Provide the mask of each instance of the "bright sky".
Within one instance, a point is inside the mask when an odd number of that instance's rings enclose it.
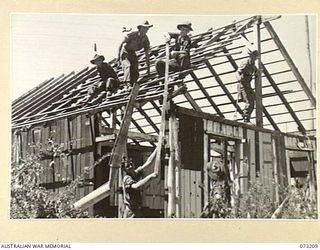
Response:
[[[112,15],[60,14],[42,14],[16,13],[11,15],[11,100],[15,99],[47,79],[80,70],[90,65],[89,60],[94,56],[93,44],[97,43],[99,53],[104,55],[108,61],[116,57],[118,47],[123,37],[122,31],[123,27],[136,29],[137,24],[147,19],[154,27],[149,30],[148,35],[152,46],[163,43],[163,34],[169,31],[176,31],[176,24],[186,20],[192,22],[193,34],[205,32],[211,27],[216,28],[229,24],[234,20],[241,20],[248,16],[213,16],[149,15]],[[309,83],[309,64],[308,60],[305,15],[286,15],[281,18],[272,22],[273,26],[307,83]],[[311,39],[311,48],[313,68],[313,81],[315,81],[316,33],[316,16],[309,16],[309,20]]]

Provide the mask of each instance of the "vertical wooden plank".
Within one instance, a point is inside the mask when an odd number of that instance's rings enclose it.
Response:
[[[55,160],[56,164],[55,169],[56,170],[55,175],[55,182],[58,182],[58,184],[61,180],[61,162],[62,164],[60,155],[57,155],[57,158]],[[61,149],[61,132],[62,120],[57,120],[56,123],[56,136],[55,134],[56,141],[55,143],[57,144],[60,149]]]
[[[263,185],[266,185],[267,177],[267,172],[264,165],[264,160],[265,156],[264,151],[265,150],[264,143],[264,133],[262,132],[257,132],[255,133],[259,133],[258,136],[258,143],[259,151],[258,149],[259,157],[259,162],[260,170],[258,175],[259,177],[259,179]]]
[[[214,131],[214,122],[210,120],[206,120],[207,125],[206,130],[210,132]]]
[[[204,158],[203,175],[203,179],[202,177],[203,183],[203,202],[201,203],[203,207],[209,200],[209,187],[208,174],[207,167],[209,160],[209,138],[207,134],[204,134]]]
[[[89,144],[89,136],[90,138],[89,129],[89,124],[88,117],[84,115],[83,117],[82,124],[82,135],[83,139],[82,144],[83,142],[82,147],[86,149]],[[85,175],[84,175],[86,179],[89,179],[89,174],[87,169],[90,167],[90,152],[88,151],[87,150],[85,154],[84,152],[84,167]],[[86,186],[84,189],[84,193],[86,196],[89,192],[89,186]]]
[[[186,218],[185,209],[185,169],[181,169],[181,218]]]
[[[221,131],[221,124],[218,122],[214,122],[213,127],[214,125],[213,131],[214,129],[214,132],[220,133]]]
[[[238,128],[239,130],[238,134],[239,132],[239,137],[242,138],[244,138],[244,135],[243,128],[239,126]]]
[[[255,156],[256,148],[255,135],[255,131],[248,129],[247,132],[247,138],[249,139],[249,143],[248,162],[248,168],[249,178],[250,182],[255,182],[256,180],[256,163]]]
[[[202,210],[201,195],[201,191],[202,191],[200,187],[201,187],[201,171],[196,171],[196,218],[200,218],[200,217]]]
[[[250,130],[248,129],[244,129],[244,138],[246,138],[246,142],[243,147],[243,157],[240,167],[241,165],[240,173],[240,177],[241,193],[243,194],[247,193],[248,189],[248,174],[249,174],[248,170],[250,163],[250,157],[251,145],[252,143],[250,137]]]
[[[233,135],[233,130],[231,125],[226,125],[226,135],[231,136]]]
[[[196,171],[190,170],[190,199],[191,217],[194,218],[195,218],[196,214],[196,186]]]
[[[265,163],[267,163],[268,172],[268,176],[267,183],[271,190],[271,197],[275,198],[274,197],[274,187],[273,182],[274,178],[273,173],[273,167],[272,160],[273,156],[272,151],[272,145],[271,134],[267,133],[264,133],[264,148],[265,146],[264,159]]]
[[[236,137],[240,137],[239,132],[239,127],[237,126],[233,126],[233,136]]]
[[[150,197],[149,201],[149,205],[151,209],[154,209],[155,207],[155,188],[156,184],[155,182],[151,182],[150,185],[150,195],[152,195],[148,197]],[[157,178],[156,181],[159,181]]]
[[[181,218],[181,153],[180,149],[181,149],[179,141],[179,122],[176,118],[174,124],[174,139],[175,159],[175,187],[176,191],[175,195],[176,203],[176,216],[177,218]]]
[[[165,173],[164,180],[165,194],[167,199],[165,201],[165,216],[167,219],[168,215],[168,165],[165,165],[164,168],[164,175]]]
[[[154,199],[154,209],[159,209],[160,207],[160,202],[159,191],[161,187],[161,181],[159,178],[158,181],[154,181],[155,185],[154,186],[154,193],[153,191]]]
[[[89,154],[89,161],[88,165],[91,166],[94,164],[94,154],[95,153],[91,152]],[[89,172],[89,176],[88,176],[90,179],[94,180],[94,168],[91,168]],[[92,205],[88,210],[89,216],[94,216],[94,209]],[[92,192],[94,190],[94,186],[92,184],[89,188],[88,193]],[[89,127],[88,128],[89,130]]]
[[[43,133],[44,137],[43,135],[42,146],[45,151],[46,150],[48,145],[48,141],[49,127],[44,127],[43,129]],[[43,183],[47,183],[48,167],[49,169],[48,165],[48,161],[47,160],[43,160],[44,168],[42,176],[42,179]]]
[[[221,133],[225,135],[227,134],[227,125],[222,123],[221,124]]]
[[[190,170],[185,169],[185,217],[187,218],[191,218],[191,198],[190,175]]]
[[[290,166],[289,150],[285,150],[286,159],[286,163],[287,177],[288,184],[290,187],[291,183],[291,179]]]
[[[175,217],[176,215],[176,191],[175,172],[176,166],[175,143],[175,122],[176,118],[174,112],[170,112],[169,123],[169,130],[168,134],[169,140],[169,145],[170,153],[168,165],[168,213],[168,217]]]
[[[162,180],[160,180],[160,198],[161,196],[160,203],[160,209],[163,210],[165,209],[164,200],[165,191],[164,190],[164,181]]]
[[[257,126],[262,128],[263,126],[263,114],[262,93],[262,85],[261,68],[262,70],[261,63],[261,57],[258,57],[255,63],[257,69],[258,69],[257,73],[257,77],[255,79],[255,84],[256,112],[256,124]],[[261,26],[261,16],[257,16],[257,21],[255,25],[254,26],[254,38],[255,48],[258,52],[260,56],[261,54],[261,30],[260,32]]]

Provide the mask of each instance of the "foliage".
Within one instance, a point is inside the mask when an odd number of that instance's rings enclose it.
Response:
[[[282,218],[289,219],[316,219],[318,218],[317,209],[317,201],[316,197],[310,197],[309,190],[305,187],[301,188],[294,188],[291,190],[291,194],[289,200],[284,209],[282,214]]]
[[[271,189],[266,185],[261,184],[263,183],[256,181],[258,182],[252,182],[249,189],[247,193],[242,196],[239,203],[239,209],[237,215],[238,218],[270,218],[277,207],[271,196]]]
[[[274,182],[271,186],[265,185],[258,181],[254,182],[251,182],[248,191],[244,194],[233,195],[234,202],[234,206],[231,208],[229,201],[221,196],[221,200],[214,197],[209,197],[209,202],[206,206],[202,214],[201,218],[252,218],[267,219],[272,217],[279,205],[275,200],[274,195],[276,185]],[[288,200],[284,205],[279,217],[283,219],[317,219],[317,199],[310,194],[308,185],[300,187],[293,186],[289,187],[282,187],[278,186],[280,201],[284,200],[288,196]]]
[[[53,161],[51,162],[50,166],[44,166],[40,160],[44,154],[42,150],[39,155],[28,155],[18,163],[11,163],[11,208],[10,212],[13,219],[47,218],[73,218],[88,217],[88,212],[75,209],[73,205],[76,200],[76,190],[83,181],[85,173],[83,175],[79,176],[64,187],[59,189],[59,192],[54,192],[54,190],[48,190],[41,185],[41,176],[47,168],[52,167]],[[57,145],[49,141],[46,154],[50,154],[54,157],[61,157],[57,154],[61,153],[57,147]]]

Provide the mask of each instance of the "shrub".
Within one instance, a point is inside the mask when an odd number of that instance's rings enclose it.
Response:
[[[58,193],[52,190],[48,190],[41,185],[41,179],[40,177],[46,167],[40,162],[40,156],[34,155],[27,155],[24,159],[20,159],[20,163],[11,163],[11,184],[10,217],[14,219],[46,218],[73,218],[88,217],[88,213],[85,211],[83,212],[74,208],[73,205],[76,200],[75,194],[77,187],[82,184],[83,176],[80,176],[63,188],[60,188]]]

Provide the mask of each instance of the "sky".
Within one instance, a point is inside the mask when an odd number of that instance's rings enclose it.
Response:
[[[151,15],[130,15],[52,14],[14,13],[11,17],[11,95],[12,101],[45,80],[75,71],[79,71],[90,65],[89,61],[94,57],[94,43],[97,44],[98,53],[104,55],[108,61],[116,57],[118,48],[124,36],[122,32],[123,26],[135,30],[137,25],[145,19],[155,26],[149,30],[148,35],[152,46],[163,43],[163,33],[177,31],[176,24],[185,20],[192,21],[193,35],[204,32],[211,28],[217,28],[229,24],[233,21],[244,19],[249,16],[215,16]],[[307,50],[305,15],[285,15],[271,23],[282,41],[306,82],[310,83],[309,64]],[[316,16],[309,16],[313,77],[315,82],[316,46]]]

